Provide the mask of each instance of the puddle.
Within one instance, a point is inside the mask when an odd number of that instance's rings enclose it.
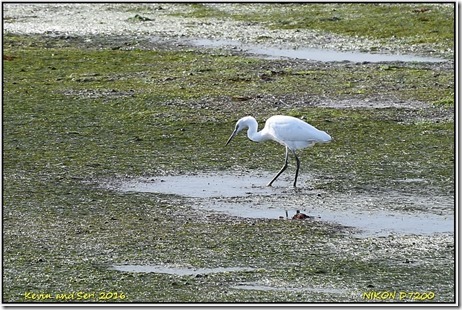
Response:
[[[193,208],[245,218],[285,219],[287,210],[289,220],[299,210],[313,218],[311,220],[335,223],[344,226],[354,228],[360,232],[357,236],[386,236],[390,234],[413,234],[454,233],[454,217],[453,200],[450,196],[423,195],[388,191],[374,194],[331,193],[305,188],[300,188],[296,190],[291,187],[291,176],[281,177],[278,186],[269,187],[265,185],[271,178],[273,174],[249,172],[248,174],[208,174],[169,176],[133,179],[126,181],[118,181],[109,188],[124,192],[138,192],[179,195],[189,200]],[[415,179],[405,181],[414,182],[421,182],[425,180]]]
[[[344,289],[330,288],[304,288],[282,287],[275,287],[253,283],[241,283],[239,284],[231,287],[231,288],[243,290],[247,290],[270,291],[279,291],[302,292],[311,292],[331,294],[342,294],[348,291]]]
[[[230,48],[235,49],[237,48],[248,53],[261,55],[267,58],[288,58],[301,59],[325,62],[339,62],[343,61],[358,62],[394,62],[398,61],[407,62],[445,62],[446,60],[438,58],[417,56],[413,55],[405,55],[379,54],[355,52],[345,52],[325,49],[311,48],[287,49],[276,48],[247,44],[243,44],[238,41],[230,40],[220,40],[198,39],[189,41],[189,43],[195,46],[214,48]]]
[[[137,192],[154,193],[173,194],[188,197],[202,198],[247,196],[252,195],[270,195],[275,193],[275,188],[267,187],[266,184],[271,179],[271,175],[254,177],[247,175],[238,176],[234,175],[179,175],[177,176],[169,176],[152,178],[138,179],[122,183],[118,189],[124,192]]]
[[[426,234],[452,232],[454,231],[454,220],[453,216],[441,216],[433,214],[414,214],[402,212],[396,212],[376,210],[364,211],[353,208],[343,208],[335,210],[328,207],[309,207],[305,209],[299,209],[276,207],[261,205],[257,207],[252,207],[253,202],[245,203],[217,202],[207,205],[203,204],[195,208],[206,209],[212,211],[216,211],[239,217],[248,218],[262,218],[275,219],[286,218],[286,210],[291,220],[297,209],[316,220],[336,223],[348,227],[354,227],[360,231],[359,235],[364,236],[387,236],[390,234]]]
[[[228,272],[250,271],[254,271],[254,268],[238,267],[229,267],[207,268],[190,268],[170,267],[159,265],[112,265],[111,269],[123,272],[149,273],[157,273],[175,275],[181,276],[192,275],[198,275]]]
[[[192,276],[230,272],[251,272],[257,270],[256,268],[244,267],[229,267],[207,268],[198,268],[176,267],[161,265],[132,265],[129,264],[125,265],[114,265],[110,267],[110,269],[122,272],[150,273],[166,274],[180,276]],[[303,292],[311,292],[335,294],[340,294],[346,292],[346,290],[333,288],[304,288],[282,287],[276,287],[250,282],[244,282],[230,287],[234,289],[247,290],[272,291],[280,291]]]

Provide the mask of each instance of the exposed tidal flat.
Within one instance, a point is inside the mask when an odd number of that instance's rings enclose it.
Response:
[[[68,296],[70,302],[141,302],[154,303],[235,302],[455,302],[454,269],[454,130],[454,4],[166,4],[20,4],[3,3],[3,302],[57,302]],[[284,148],[276,143],[253,144],[241,133],[230,146],[224,146],[238,118],[252,114],[261,124],[274,113],[299,117],[332,135],[334,142],[299,152],[302,163],[298,189],[292,189],[294,161],[271,189],[264,186],[283,164]],[[294,52],[311,48],[342,53],[384,55],[381,61],[350,59],[332,61],[305,59]],[[294,50],[292,55],[267,55],[265,49]],[[306,220],[290,220],[296,209],[312,216]],[[407,55],[415,59],[387,61],[392,55]]]

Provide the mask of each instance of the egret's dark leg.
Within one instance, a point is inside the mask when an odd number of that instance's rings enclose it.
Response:
[[[296,184],[298,176],[300,165],[300,161],[296,153],[294,152],[296,151],[292,151],[295,157],[297,166],[296,169],[295,178],[293,186],[296,187]]]
[[[267,186],[271,186],[274,181],[278,178],[283,171],[287,168],[288,162],[289,150],[287,146],[286,148],[286,152],[285,161],[284,165],[278,173],[267,185]]]

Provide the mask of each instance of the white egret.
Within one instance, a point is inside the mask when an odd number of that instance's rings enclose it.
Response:
[[[254,117],[250,116],[243,117],[237,121],[234,131],[225,144],[228,145],[234,136],[242,130],[248,127],[247,135],[249,139],[255,142],[260,142],[270,140],[276,141],[286,147],[285,161],[284,165],[274,178],[266,186],[271,186],[272,184],[287,167],[288,161],[289,151],[291,151],[295,157],[297,166],[293,186],[296,187],[297,178],[299,173],[300,161],[296,153],[296,150],[312,147],[315,143],[329,143],[332,139],[330,135],[299,119],[291,116],[276,115],[271,117],[267,120],[263,129],[257,132],[258,124]]]

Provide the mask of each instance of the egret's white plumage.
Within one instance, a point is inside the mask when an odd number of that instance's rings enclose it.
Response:
[[[331,136],[324,132],[305,122],[300,119],[289,116],[278,115],[268,118],[264,127],[261,131],[257,131],[258,124],[254,117],[250,116],[243,117],[237,121],[235,128],[225,145],[228,145],[234,136],[242,130],[248,128],[247,134],[249,139],[256,142],[260,142],[268,140],[273,140],[285,146],[286,150],[285,164],[275,177],[267,185],[271,186],[272,184],[287,167],[289,150],[294,154],[297,163],[297,167],[295,176],[294,187],[296,186],[300,163],[297,155],[295,151],[303,148],[311,147],[317,143],[327,143],[332,140]]]

